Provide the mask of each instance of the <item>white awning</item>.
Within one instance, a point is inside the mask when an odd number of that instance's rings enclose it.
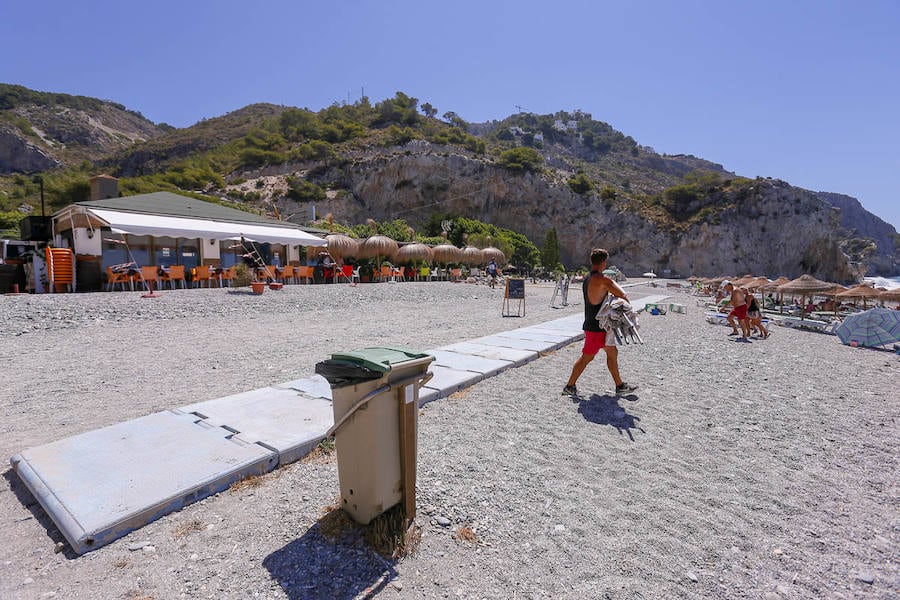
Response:
[[[92,208],[88,211],[106,222],[113,231],[126,234],[191,238],[199,238],[223,240],[244,238],[254,242],[309,246],[326,246],[327,241],[312,234],[293,228],[242,223],[217,221],[126,212]]]

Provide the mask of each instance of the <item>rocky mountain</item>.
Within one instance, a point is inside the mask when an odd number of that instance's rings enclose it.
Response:
[[[825,192],[819,192],[817,196],[840,210],[840,221],[845,241],[843,245],[845,252],[852,255],[855,259],[868,265],[869,274],[887,276],[895,275],[900,272],[900,237],[894,227],[873,214],[866,211],[857,199],[847,195]]]
[[[859,265],[853,265],[841,251],[837,225],[839,213],[813,193],[777,180],[721,180],[720,190],[712,193],[713,198],[693,207],[684,205],[680,221],[655,218],[653,207],[637,206],[623,198],[603,198],[596,194],[579,194],[539,173],[514,174],[483,159],[419,141],[392,150],[358,155],[349,164],[319,172],[316,180],[333,188],[350,190],[315,203],[320,213],[330,212],[351,222],[403,218],[412,223],[423,222],[436,207],[451,214],[475,215],[481,220],[515,230],[539,242],[550,228],[556,228],[563,262],[570,266],[586,264],[585,256],[591,247],[602,246],[610,249],[615,263],[631,274],[652,270],[660,274],[667,270],[679,275],[767,273],[795,277],[807,271],[828,280],[852,281],[859,276]],[[282,214],[305,213],[301,204],[282,197],[277,203]],[[248,174],[251,185],[256,177],[277,175],[278,168]],[[715,206],[714,218],[696,218],[703,210]]]
[[[156,125],[138,113],[129,110],[117,103],[80,96],[32,91],[21,86],[0,84],[0,174],[37,172],[75,165],[82,161],[97,161],[135,144],[161,135],[173,128]]]
[[[33,92],[19,86],[0,85],[0,173],[69,172],[54,201],[62,205],[81,198],[84,160],[93,161],[93,171],[122,176],[126,193],[162,189],[197,193],[249,205],[305,223],[314,211],[348,225],[401,218],[418,230],[438,214],[471,218],[523,233],[539,247],[550,229],[556,229],[562,262],[570,268],[583,266],[590,247],[609,247],[615,263],[630,274],[651,270],[681,275],[758,274],[795,276],[807,272],[823,279],[850,282],[864,274],[893,276],[900,273],[900,241],[894,228],[866,211],[854,198],[798,188],[780,180],[742,178],[718,164],[688,155],[661,155],[581,111],[551,115],[517,114],[501,121],[471,125],[449,112],[440,120],[430,106],[401,94],[371,106],[366,98],[352,105],[335,105],[317,112],[260,103],[180,130],[153,123],[115,103],[88,98]],[[34,186],[1,178],[0,217],[20,198],[33,201]]]

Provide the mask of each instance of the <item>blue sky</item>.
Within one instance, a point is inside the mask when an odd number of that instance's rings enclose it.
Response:
[[[459,1],[448,3],[403,0],[259,1],[160,0],[138,3],[105,1],[6,0],[0,9],[0,81],[42,90],[98,97],[119,102],[153,120],[181,127],[261,101],[320,110],[334,102],[357,101],[363,91],[374,103],[401,91],[472,122],[502,119],[518,109],[542,114],[579,108],[661,153],[689,153],[718,163],[742,176],[771,176],[811,190],[839,192],[857,197],[868,210],[900,229],[900,3],[896,0],[729,0]]]

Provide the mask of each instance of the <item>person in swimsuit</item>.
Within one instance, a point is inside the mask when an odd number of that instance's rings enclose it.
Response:
[[[738,335],[738,331],[734,321],[736,319],[741,329],[742,336],[736,340],[742,342],[749,342],[750,328],[747,313],[748,306],[744,292],[734,286],[731,282],[726,280],[722,283],[725,291],[730,294],[730,299],[726,302],[725,306],[731,305],[732,309],[729,313],[727,319],[734,331],[728,335]]]
[[[759,305],[754,295],[744,288],[742,288],[746,293],[746,297],[748,308],[747,315],[751,329],[756,329],[762,339],[766,339],[769,334],[768,330],[764,327],[762,320],[762,316]]]
[[[628,301],[626,294],[616,282],[603,274],[609,255],[606,250],[597,248],[591,251],[591,272],[582,285],[585,309],[585,319],[583,325],[585,336],[582,354],[574,366],[569,379],[562,393],[577,398],[576,380],[601,349],[606,352],[607,367],[616,385],[616,395],[631,394],[639,386],[626,383],[622,380],[619,372],[615,342],[615,337],[602,330],[596,318],[602,304],[609,294]]]

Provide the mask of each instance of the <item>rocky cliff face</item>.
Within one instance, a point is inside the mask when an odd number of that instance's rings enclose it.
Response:
[[[2,112],[0,123],[0,174],[19,172],[27,173],[76,164],[84,160],[95,161],[138,142],[160,135],[163,131],[151,122],[137,114],[123,109],[114,104],[97,102],[98,106],[92,109],[79,109],[63,106],[24,104]]]
[[[845,236],[851,240],[870,240],[875,243],[867,249],[867,255],[859,258],[867,265],[867,275],[892,276],[900,272],[900,237],[894,227],[864,209],[856,198],[836,193],[818,192],[817,196],[840,210],[840,223],[845,231]]]
[[[62,163],[48,154],[48,152],[32,140],[25,136],[15,127],[0,125],[0,173],[25,172],[35,172],[59,167]]]
[[[472,217],[523,233],[539,244],[550,227],[557,229],[562,259],[568,267],[585,266],[590,248],[601,246],[610,249],[612,262],[631,274],[669,269],[680,276],[726,274],[739,276],[748,273],[795,277],[806,272],[829,281],[852,281],[856,274],[839,247],[838,212],[813,193],[774,180],[758,180],[747,197],[722,200],[727,207],[714,218],[677,231],[666,229],[614,200],[604,200],[596,195],[579,196],[566,186],[551,183],[549,178],[529,173],[515,174],[485,160],[418,141],[400,151],[382,151],[356,157],[344,167],[327,171],[321,180],[352,191],[316,204],[320,214],[331,212],[350,222],[403,218],[414,225],[423,223],[434,210]],[[301,205],[285,206],[283,212],[307,213]]]

